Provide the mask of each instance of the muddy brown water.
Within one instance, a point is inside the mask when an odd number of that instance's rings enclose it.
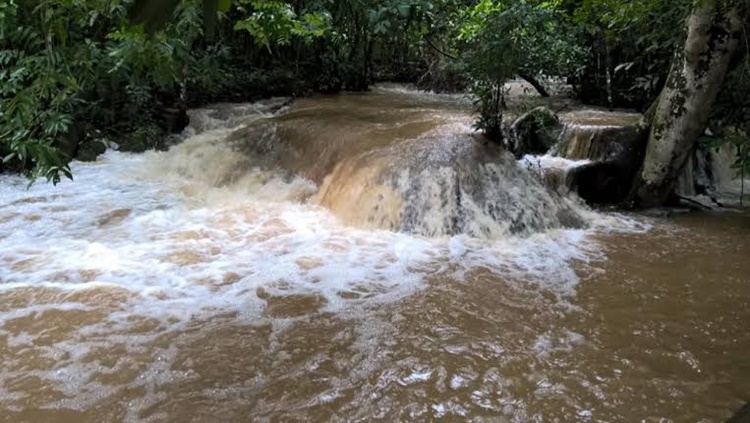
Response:
[[[750,398],[750,247],[750,212],[725,211],[660,218],[593,212],[573,202],[588,223],[585,228],[554,227],[523,236],[497,231],[487,238],[452,235],[433,237],[348,225],[315,202],[316,184],[302,177],[251,163],[227,142],[235,131],[222,128],[197,135],[169,152],[132,155],[111,152],[94,164],[75,164],[76,180],[55,188],[39,184],[26,191],[25,180],[3,175],[0,190],[0,422],[193,421],[486,421],[721,422]],[[325,98],[319,105],[326,115],[338,111],[343,126],[354,125],[358,136],[366,137],[368,124],[379,138],[366,148],[379,149],[389,135],[382,122],[423,122],[432,114],[439,122],[395,132],[414,140],[430,130],[460,131],[463,126],[442,125],[465,112],[452,101],[390,89],[344,100]],[[307,99],[303,108],[278,118],[282,122],[305,118],[309,126],[346,134],[329,119],[315,121],[315,99]],[[362,99],[373,114],[371,123],[355,107]]]

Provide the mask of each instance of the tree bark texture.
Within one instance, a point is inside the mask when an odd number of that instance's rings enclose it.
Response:
[[[708,122],[711,110],[728,70],[731,59],[739,44],[742,26],[738,8],[721,6],[721,0],[697,0],[693,10],[686,23],[687,35],[683,46],[676,49],[667,82],[658,99],[649,137],[644,163],[635,180],[630,198],[633,205],[640,207],[658,206],[664,204],[672,193],[679,176]]]

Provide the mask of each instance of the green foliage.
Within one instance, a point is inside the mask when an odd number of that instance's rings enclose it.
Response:
[[[283,1],[271,0],[239,0],[243,10],[251,16],[237,22],[234,27],[237,30],[245,30],[253,36],[256,44],[270,50],[272,44],[284,46],[289,45],[295,36],[309,44],[316,38],[324,36],[330,25],[330,14],[318,12],[308,12],[298,16],[290,4]],[[247,10],[243,5],[248,5]]]
[[[71,176],[68,162],[77,149],[76,145],[91,135],[84,133],[71,135],[71,126],[82,123],[85,128],[103,128],[105,132],[126,133],[152,121],[151,112],[165,95],[174,98],[177,85],[192,77],[209,82],[216,72],[210,72],[212,50],[195,51],[192,46],[203,37],[200,3],[196,1],[183,1],[176,7],[173,21],[154,34],[147,35],[142,26],[129,26],[126,22],[128,0],[44,0],[34,3],[15,0],[0,3],[0,87],[0,147],[5,165],[25,173],[33,180],[41,176],[54,183]]]
[[[589,60],[582,76],[592,90],[603,92],[608,80],[616,105],[646,109],[656,97],[664,84],[674,50],[683,34],[684,22],[694,2],[690,0],[635,0],[624,2],[617,0],[588,0],[571,10],[568,19],[583,32],[582,42],[589,46]],[[597,92],[583,93],[587,100],[598,102]]]
[[[478,116],[477,120],[475,124],[475,128],[483,132],[488,139],[499,143],[503,138],[503,114],[506,106],[505,99],[506,93],[503,84],[484,81],[478,81],[473,88],[473,92],[475,96],[475,106]]]
[[[577,43],[575,28],[559,18],[555,3],[549,2],[538,3],[524,0],[511,0],[500,2],[488,0],[482,0],[473,7],[465,11],[461,17],[457,29],[457,38],[461,44],[461,58],[475,82],[474,92],[478,100],[479,121],[476,126],[495,139],[501,138],[502,111],[505,82],[517,75],[544,76],[563,76],[573,73],[583,60],[583,51]]]
[[[536,76],[563,76],[574,72],[584,61],[584,51],[577,41],[578,30],[569,23],[560,18],[560,12],[555,6],[555,2],[536,2],[525,0],[508,0],[501,2],[482,0],[463,14],[458,30],[458,40],[463,42],[464,57],[470,70],[475,77],[497,80],[505,80],[521,73]]]
[[[87,35],[95,33],[95,26],[103,11],[113,16],[125,10],[101,0],[72,0],[64,2],[41,0],[34,5],[9,0],[0,4],[0,61],[3,65],[0,71],[0,149],[5,151],[4,164],[13,164],[33,179],[41,177],[56,183],[63,177],[72,177],[64,155],[56,146],[56,140],[65,134],[75,118],[83,100],[80,95],[83,88],[93,81],[98,47]]]
[[[269,95],[297,95],[312,91],[365,90],[377,77],[420,82],[443,91],[471,85],[477,98],[478,128],[497,139],[501,138],[506,81],[517,76],[539,79],[572,77],[597,91],[614,86],[617,101],[645,104],[657,94],[693,0],[631,0],[302,0],[294,2],[279,0],[8,0],[0,3],[0,152],[7,167],[56,182],[70,174],[67,163],[80,146],[102,137],[115,140],[126,149],[137,150],[156,147],[163,130],[170,127],[164,116],[178,109],[208,101],[243,101]],[[737,116],[717,124],[744,134],[748,133]],[[737,104],[741,95],[748,92],[738,89],[723,94],[727,104]],[[734,116],[731,106],[723,117]]]
[[[367,14],[368,21],[371,26],[374,34],[384,36],[393,35],[395,31],[401,31],[416,22],[414,26],[419,33],[426,33],[428,29],[426,23],[427,19],[432,17],[431,12],[433,8],[432,2],[420,0],[390,0],[375,3],[368,9]]]

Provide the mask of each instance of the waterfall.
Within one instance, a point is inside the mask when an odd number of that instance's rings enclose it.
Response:
[[[593,110],[581,110],[561,115],[561,129],[556,130],[558,134],[557,142],[545,156],[526,156],[521,163],[535,171],[548,186],[562,193],[572,189],[587,201],[595,203],[617,203],[626,199],[631,184],[642,162],[647,142],[647,132],[641,121],[641,115],[634,113]],[[689,160],[677,183],[676,192],[679,196],[691,198],[709,206],[720,204],[730,205],[739,203],[742,183],[732,166],[736,157],[730,144],[717,149],[697,148]]]
[[[376,92],[366,96],[346,96],[300,100],[282,115],[246,122],[225,138],[237,157],[246,157],[233,163],[224,173],[241,180],[243,172],[260,168],[305,178],[319,187],[307,202],[330,209],[341,221],[351,226],[402,232],[431,237],[465,234],[481,238],[501,238],[513,235],[524,235],[556,228],[579,228],[587,225],[577,203],[542,184],[510,154],[473,133],[471,116],[461,108],[429,96],[419,97],[405,93],[384,95]]]
[[[676,191],[678,195],[699,200],[707,205],[712,206],[717,204],[728,205],[734,205],[739,203],[739,198],[743,189],[742,179],[732,167],[736,159],[736,155],[731,145],[726,144],[716,149],[712,149],[701,147],[696,150],[688,161],[683,172],[678,181]]]

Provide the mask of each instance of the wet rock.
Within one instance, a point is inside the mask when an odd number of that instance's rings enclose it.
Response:
[[[510,152],[514,154],[517,160],[528,154],[544,154],[555,144],[562,127],[558,118],[549,108],[541,106],[531,110],[514,121],[510,128],[508,140],[506,146]]]
[[[633,169],[631,163],[614,161],[594,162],[571,169],[567,177],[567,185],[586,201],[593,204],[614,204],[625,200],[628,195],[637,168]]]
[[[632,182],[642,163],[647,142],[648,131],[641,123],[640,114],[628,113],[616,113],[593,111],[583,111],[569,114],[564,117],[565,125],[559,137],[559,141],[555,148],[557,156],[573,160],[589,160],[593,162],[572,169],[567,178],[567,184],[589,203],[600,204],[614,204],[625,200],[629,193]]]
[[[574,122],[567,123],[559,138],[559,143],[557,147],[557,155],[569,159],[600,161],[615,161],[623,164],[626,162],[632,164],[636,161],[639,166],[645,151],[648,133],[646,129],[637,122],[599,123]]]
[[[107,149],[106,145],[102,142],[97,140],[87,140],[87,141],[79,145],[75,158],[81,161],[88,162],[95,161],[99,155],[103,154]]]
[[[86,137],[86,129],[84,124],[73,122],[69,127],[67,132],[58,138],[55,142],[55,147],[66,156],[69,160],[75,157],[77,151],[80,145]]]
[[[705,145],[699,145],[688,160],[677,182],[675,193],[678,197],[686,197],[693,201],[704,203],[710,207],[721,206],[725,203],[732,203],[732,195],[738,195],[742,189],[741,184],[737,183],[740,176],[733,166],[737,159],[736,151],[729,143],[717,148],[710,148]]]
[[[187,113],[187,109],[183,106],[177,106],[175,107],[163,107],[160,111],[161,123],[166,133],[169,134],[180,133],[187,127],[190,121],[190,117]]]

